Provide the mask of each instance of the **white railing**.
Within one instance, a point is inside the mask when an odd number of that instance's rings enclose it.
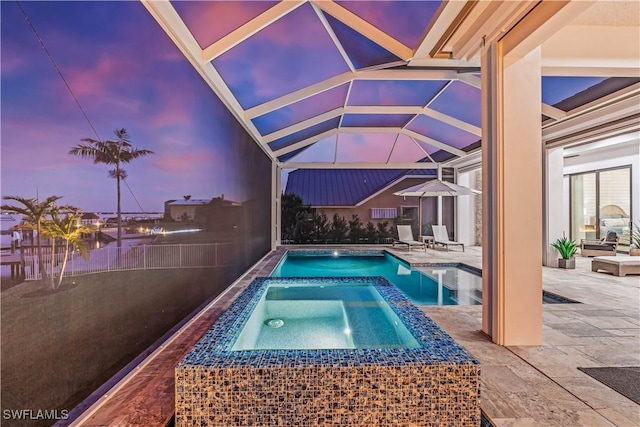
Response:
[[[70,253],[67,261],[64,276],[72,276],[103,272],[135,270],[208,267],[232,266],[236,264],[240,254],[239,243],[210,243],[203,244],[143,245],[120,249],[108,246],[100,249],[91,250],[86,258],[82,257],[79,252]],[[37,256],[25,256],[25,263],[24,268],[26,280],[39,280],[41,276],[39,269]],[[54,265],[53,270],[55,275],[59,274],[64,260],[64,253],[53,255],[43,255],[46,272],[51,275],[51,264],[53,259]]]

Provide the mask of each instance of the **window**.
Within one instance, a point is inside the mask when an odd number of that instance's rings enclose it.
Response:
[[[631,167],[618,168],[577,174],[570,177],[571,223],[571,237],[577,240],[584,238],[591,239],[599,239],[606,236],[607,232],[612,231],[617,234],[621,245],[628,245],[630,240],[631,218]]]
[[[393,219],[397,217],[397,208],[371,208],[371,218],[374,219]]]
[[[402,206],[401,209],[401,218],[405,220],[414,220],[418,219],[418,213],[419,215],[418,206]]]

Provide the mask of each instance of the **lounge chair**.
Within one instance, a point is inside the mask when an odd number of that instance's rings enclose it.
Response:
[[[582,239],[580,245],[582,257],[597,256],[616,256],[619,238],[614,231],[609,231],[604,239],[598,240]]]
[[[448,234],[446,226],[442,225],[433,225],[432,227],[434,238],[434,245],[442,245],[446,247],[447,251],[449,251],[449,246],[462,246],[462,250],[464,253],[464,244],[459,242],[449,240]]]
[[[394,248],[396,244],[407,244],[409,252],[413,246],[422,247],[426,252],[426,243],[415,240],[410,225],[398,225],[397,227],[399,239],[393,242],[392,246],[394,246]]]

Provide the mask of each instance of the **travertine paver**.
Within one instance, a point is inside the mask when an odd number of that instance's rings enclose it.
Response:
[[[584,304],[544,304],[543,309],[543,346],[505,348],[495,345],[481,331],[481,306],[425,307],[422,309],[481,362],[481,407],[496,427],[511,426],[583,426],[587,427],[610,426],[640,426],[640,406],[576,369],[589,366],[640,366],[640,279],[636,276],[617,277],[602,273],[590,272],[590,258],[578,258],[576,271],[543,267],[543,289],[579,301]],[[153,363],[142,369],[138,377],[116,394],[87,421],[86,425],[159,425],[173,405],[173,368],[186,350],[169,347],[166,351],[172,355],[162,362]],[[409,251],[397,248],[392,251],[409,262],[462,262],[481,269],[481,248],[471,247],[464,252],[447,252],[443,250]],[[248,277],[268,275],[280,257],[281,251],[275,256],[270,257]],[[242,288],[241,284],[237,291],[229,294],[222,303],[226,307]],[[217,306],[209,315],[209,320],[217,318],[223,308]]]
[[[640,366],[640,279],[632,276],[618,277],[590,271],[590,258],[577,258],[577,270],[571,271],[543,267],[543,289],[585,303],[581,304],[543,304],[543,346],[499,348],[480,334],[473,335],[469,329],[481,329],[481,313],[477,307],[426,307],[422,309],[480,360],[482,365],[482,409],[495,426],[640,426],[640,406],[580,371],[576,367]],[[465,255],[468,260],[478,248],[470,248]],[[470,262],[480,263],[480,254],[475,252],[478,259]],[[450,259],[459,255],[449,253]]]

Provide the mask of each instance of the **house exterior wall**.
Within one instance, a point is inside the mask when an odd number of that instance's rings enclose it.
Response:
[[[392,194],[423,182],[426,182],[424,177],[417,178],[408,177],[397,183],[358,206],[348,207],[317,207],[317,211],[325,213],[330,221],[336,213],[349,221],[356,214],[364,224],[370,221],[375,224],[387,221],[393,229],[399,224],[412,224],[416,236],[424,233],[418,233],[418,210],[419,202],[418,197],[403,197]],[[423,227],[423,232],[430,232],[429,225],[436,224],[436,197],[428,197],[423,199],[423,225],[428,224]],[[443,223],[448,226],[448,231],[453,231],[453,204],[451,198],[443,197],[444,206],[443,213]],[[372,208],[397,208],[397,217],[374,219],[371,212]],[[402,217],[403,208],[415,208],[415,217]]]
[[[182,221],[186,213],[188,220],[194,220],[196,211],[197,205],[171,205],[170,208],[170,214],[172,219],[176,221]]]

